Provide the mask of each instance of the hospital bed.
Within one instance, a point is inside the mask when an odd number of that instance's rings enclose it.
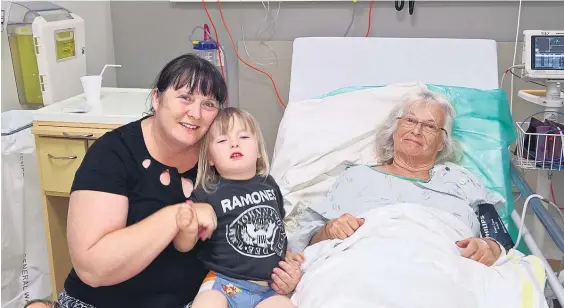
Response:
[[[496,43],[491,40],[461,39],[384,38],[319,38],[314,37],[295,39],[293,47],[292,66],[289,97],[289,105],[341,91],[348,91],[346,87],[381,86],[416,81],[433,85],[444,85],[489,90],[498,89],[498,69]],[[488,172],[502,178],[502,183],[514,183],[525,198],[533,193],[502,150],[508,152],[506,148],[500,148],[497,160],[488,165],[495,169]],[[508,200],[506,222],[513,220],[517,228],[522,228],[522,236],[530,252],[543,260],[546,268],[550,270],[550,266],[525,226],[520,226],[520,216],[513,208],[511,187],[504,187],[506,200]],[[530,206],[560,250],[564,252],[564,232],[538,200],[533,199]],[[283,127],[302,124],[293,122],[291,116],[286,113],[282,120],[273,156],[273,175],[277,180],[283,176],[283,171],[278,167],[288,162],[288,157],[282,157],[287,154],[281,150],[287,142]],[[560,303],[564,305],[564,289],[553,272],[548,270],[547,279]],[[292,147],[312,147],[312,140],[305,135],[298,140],[292,140]],[[343,112],[354,112],[354,110],[343,110]]]

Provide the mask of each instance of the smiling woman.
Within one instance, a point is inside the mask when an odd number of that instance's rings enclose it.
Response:
[[[444,96],[428,91],[422,91],[408,94],[404,99],[403,103],[394,108],[383,125],[378,131],[376,138],[376,154],[378,161],[382,164],[381,168],[389,172],[391,168],[400,175],[413,176],[414,172],[424,179],[428,179],[429,175],[428,171],[437,163],[452,162],[458,162],[462,154],[459,144],[452,137],[451,131],[455,113],[454,108]]]
[[[61,307],[183,307],[193,299],[207,271],[196,257],[196,251],[185,253],[178,252],[170,244],[178,230],[175,218],[180,207],[190,195],[196,178],[199,144],[226,99],[226,86],[218,70],[208,62],[193,55],[182,55],[169,62],[161,71],[152,92],[152,115],[120,127],[102,136],[91,146],[75,176],[71,192],[68,219],[68,241],[73,268],[59,297]]]
[[[217,74],[217,68],[210,66],[208,62],[192,56],[186,56],[168,64],[158,78],[152,93],[152,109],[154,116],[144,123],[145,127],[154,132],[155,140],[163,145],[156,147],[161,150],[163,146],[175,152],[195,144],[203,137],[227,96],[227,91],[221,76]]]

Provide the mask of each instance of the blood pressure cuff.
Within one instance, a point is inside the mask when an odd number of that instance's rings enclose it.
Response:
[[[514,247],[514,243],[508,231],[499,215],[495,209],[494,205],[485,203],[478,205],[478,216],[480,227],[480,232],[482,237],[487,237],[495,239],[499,243],[508,251]]]

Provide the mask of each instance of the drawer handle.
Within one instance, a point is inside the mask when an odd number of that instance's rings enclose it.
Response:
[[[48,156],[49,158],[54,159],[71,160],[77,159],[77,156],[55,156],[49,153]]]
[[[67,137],[76,138],[84,138],[93,137],[93,135],[92,133],[82,134],[76,134],[78,135],[71,134],[64,132],[63,131],[63,136]]]

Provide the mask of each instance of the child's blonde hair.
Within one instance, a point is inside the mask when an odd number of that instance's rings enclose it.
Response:
[[[209,148],[210,140],[212,140],[219,134],[227,134],[230,129],[234,126],[235,120],[241,121],[245,128],[245,130],[254,135],[257,140],[258,144],[259,153],[256,164],[257,170],[257,175],[266,177],[269,174],[270,168],[269,160],[264,139],[258,123],[254,117],[246,111],[238,108],[229,107],[219,111],[218,115],[201,141],[199,157],[197,177],[195,187],[202,187],[205,191],[209,193],[213,191],[219,180],[219,176],[215,167],[210,165],[209,154]]]

